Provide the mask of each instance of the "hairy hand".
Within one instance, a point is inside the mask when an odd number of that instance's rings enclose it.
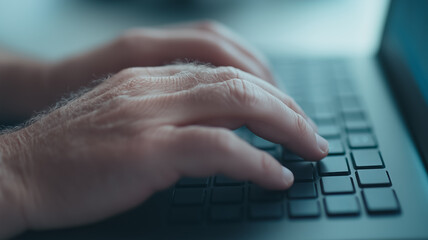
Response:
[[[17,201],[27,228],[38,229],[78,225],[102,219],[138,205],[155,192],[170,186],[183,176],[200,177],[222,174],[239,180],[248,180],[270,189],[286,189],[293,183],[293,175],[268,154],[251,146],[228,130],[245,125],[259,136],[281,144],[307,159],[316,160],[323,158],[328,152],[328,143],[317,135],[301,110],[292,99],[268,83],[255,76],[232,67],[215,68],[189,64],[126,69],[106,80],[81,96],[41,117],[30,125],[18,131],[1,136],[9,141],[9,149],[3,151],[3,160],[12,176]]]
[[[129,67],[160,66],[171,63],[178,60],[183,61],[196,61],[217,66],[230,66],[239,68],[275,85],[266,58],[244,40],[222,25],[211,21],[203,21],[172,25],[156,28],[138,28],[129,30],[113,41],[95,50],[53,64],[49,69],[46,77],[53,92],[60,95],[71,90],[76,90],[93,79],[103,77],[107,74],[114,73]]]
[[[215,66],[232,66],[253,74],[268,82],[274,83],[267,62],[261,54],[223,25],[209,21],[205,21],[154,28],[138,28],[129,30],[114,40],[94,50],[56,62],[46,63],[35,61],[18,60],[11,63],[3,64],[0,60],[0,74],[2,78],[0,82],[0,111],[3,115],[0,119],[5,118],[9,120],[21,120],[29,118],[35,111],[39,111],[56,102],[65,94],[79,89],[95,79],[104,77],[110,74],[114,74],[125,68],[149,66],[161,66],[178,60],[185,61],[197,61],[211,64]]]

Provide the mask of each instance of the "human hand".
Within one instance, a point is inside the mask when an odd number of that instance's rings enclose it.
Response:
[[[42,229],[77,225],[97,221],[138,205],[155,192],[170,186],[181,177],[202,177],[221,174],[240,180],[248,180],[269,189],[285,189],[292,185],[294,175],[268,154],[251,146],[228,130],[244,125],[260,136],[280,144],[309,160],[317,160],[324,157],[328,150],[328,143],[315,133],[304,114],[292,99],[268,83],[255,76],[231,67],[214,68],[189,64],[144,68],[133,68],[122,71],[76,99],[41,117],[31,125],[18,131],[0,136],[3,168],[3,179],[0,183],[0,189],[8,189],[12,212],[19,211],[22,218],[14,220],[22,228],[16,227],[15,231],[25,229]],[[5,228],[0,231],[5,236]]]
[[[217,66],[232,66],[253,74],[264,80],[275,84],[267,63],[262,54],[221,24],[209,21],[204,21],[154,28],[137,28],[126,32],[114,40],[92,51],[60,61],[49,63],[33,61],[20,61],[13,64],[7,64],[3,69],[0,61],[0,75],[4,78],[0,82],[0,89],[8,90],[0,93],[0,112],[17,119],[24,119],[54,103],[67,93],[78,90],[96,78],[101,78],[129,67],[154,66],[161,66],[177,60],[199,61]],[[2,75],[2,69],[9,73]],[[21,79],[16,79],[17,74]]]

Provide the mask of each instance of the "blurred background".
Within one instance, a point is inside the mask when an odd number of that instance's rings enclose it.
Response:
[[[155,26],[178,22],[205,19],[214,19],[228,26],[252,43],[268,53],[272,52],[293,55],[365,56],[372,55],[377,47],[386,11],[388,0],[120,0],[1,0],[0,5],[0,48],[19,53],[50,60],[57,59],[86,50],[112,39],[128,28],[143,26]]]

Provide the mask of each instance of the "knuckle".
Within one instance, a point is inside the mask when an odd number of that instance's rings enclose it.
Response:
[[[304,136],[308,134],[309,133],[309,129],[308,125],[306,121],[300,114],[296,114],[296,125],[299,136]]]
[[[101,99],[105,102],[105,106],[110,109],[121,109],[125,111],[126,111],[130,108],[127,100],[119,95],[119,97],[117,94],[113,93],[109,93],[108,95],[107,93],[104,99]]]
[[[200,21],[199,25],[201,29],[209,31],[215,33],[219,32],[219,28],[222,26],[219,22],[212,20],[206,20],[201,22]]]
[[[297,104],[293,98],[289,96],[286,96],[284,100],[285,104],[290,107],[293,107],[297,105]]]
[[[254,86],[250,83],[238,78],[236,78],[229,80],[225,81],[225,86],[228,93],[231,98],[239,105],[250,106],[254,105],[257,101],[257,97],[255,91]]]
[[[132,68],[128,68],[121,70],[112,77],[111,80],[109,79],[111,83],[110,90],[116,89],[118,86],[121,90],[121,86],[122,86],[135,81],[137,77],[139,78],[137,79],[141,79],[143,78],[137,76],[141,75],[143,68],[135,67],[130,67]]]
[[[270,159],[267,153],[263,152],[262,151],[260,162],[261,166],[260,168],[264,174],[264,175],[268,175],[270,173],[274,166],[273,167],[274,162]]]
[[[130,67],[132,68],[126,68],[120,71],[116,74],[116,78],[117,77],[120,79],[127,79],[131,78],[135,76],[137,71],[140,68],[134,67]]]
[[[231,66],[223,66],[215,69],[216,75],[221,79],[227,80],[232,79],[236,79],[234,78],[240,79],[242,75],[241,70]]]
[[[211,133],[211,142],[214,147],[219,151],[227,154],[233,152],[236,138],[235,138],[234,134],[230,131],[225,129],[219,129],[216,131]]]

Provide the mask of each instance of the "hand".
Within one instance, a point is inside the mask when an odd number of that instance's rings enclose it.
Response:
[[[0,82],[0,112],[11,118],[20,119],[25,119],[31,116],[35,111],[39,111],[56,102],[67,93],[77,90],[95,79],[107,76],[129,67],[146,66],[159,66],[179,60],[195,60],[219,66],[232,66],[253,74],[273,84],[275,84],[267,63],[263,56],[237,36],[220,24],[212,22],[198,22],[159,28],[142,28],[130,30],[111,42],[95,50],[59,62],[49,63],[22,60],[16,61],[12,64],[3,64],[0,60],[0,74],[3,78]]]
[[[120,72],[80,97],[42,117],[31,125],[16,132],[0,136],[0,146],[8,145],[8,149],[2,149],[4,163],[11,180],[0,182],[13,191],[10,197],[15,206],[9,209],[20,209],[24,228],[39,229],[78,225],[103,219],[140,204],[156,191],[169,187],[182,176],[201,177],[222,174],[240,180],[248,180],[269,189],[287,189],[293,182],[293,174],[268,154],[251,146],[228,130],[245,125],[261,137],[281,144],[307,159],[316,160],[323,158],[328,152],[328,143],[314,131],[304,114],[291,98],[260,78],[231,67],[214,68],[189,64],[142,68],[131,68]]]
[[[54,82],[59,79],[59,84],[65,84],[73,89],[93,80],[94,76],[100,76],[110,73],[115,73],[125,68],[140,66],[161,66],[177,60],[184,60],[199,61],[217,66],[232,66],[253,74],[273,84],[275,84],[267,62],[264,56],[238,36],[221,24],[210,21],[171,25],[161,28],[140,28],[129,30],[112,42],[98,49],[53,65],[50,78]],[[77,78],[84,82],[76,82]]]

